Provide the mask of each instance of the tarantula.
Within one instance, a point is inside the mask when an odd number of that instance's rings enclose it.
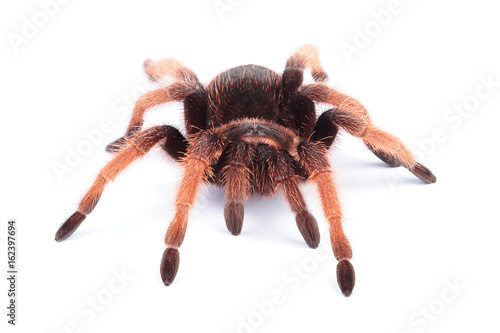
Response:
[[[342,214],[327,153],[340,128],[361,139],[371,152],[391,167],[403,166],[424,182],[433,183],[437,180],[430,170],[415,161],[412,155],[399,139],[374,126],[364,106],[356,100],[333,89],[324,83],[328,79],[319,61],[317,47],[306,45],[297,50],[288,60],[281,75],[268,68],[252,65],[234,67],[219,74],[205,86],[200,83],[195,73],[173,58],[157,61],[145,60],[145,71],[152,80],[157,81],[167,76],[174,80],[166,86],[146,93],[137,100],[126,134],[106,147],[107,151],[116,155],[98,174],[94,182],[79,204],[78,209],[57,231],[55,239],[60,242],[70,236],[94,209],[106,185],[131,163],[145,154],[155,145],[159,145],[170,157],[184,165],[184,174],[175,202],[175,215],[165,235],[166,248],[162,256],[160,271],[163,283],[168,286],[175,278],[179,264],[179,249],[184,239],[190,210],[195,202],[200,185],[210,183],[224,187],[226,200],[224,215],[228,230],[235,236],[241,233],[244,214],[244,201],[253,195],[272,197],[280,187],[295,217],[298,228],[308,246],[315,248],[319,245],[320,235],[316,220],[307,209],[299,184],[311,180],[317,187],[325,217],[328,222],[332,248],[337,261],[337,281],[343,294],[348,297],[354,288],[355,274],[351,263],[352,251],[342,227]],[[142,129],[145,112],[151,107],[173,101],[183,101],[186,137],[175,127],[165,125]],[[315,103],[327,103],[333,107],[317,117]],[[310,70],[315,83],[303,84],[304,70]]]

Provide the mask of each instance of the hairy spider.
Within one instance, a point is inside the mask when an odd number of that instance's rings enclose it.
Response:
[[[142,95],[137,101],[125,136],[106,146],[106,150],[116,155],[99,173],[92,185],[81,201],[77,210],[57,231],[55,239],[60,242],[70,236],[95,207],[106,185],[131,163],[145,154],[157,143],[170,156],[184,166],[184,174],[175,202],[175,215],[165,235],[166,247],[160,265],[161,278],[166,286],[170,285],[176,276],[179,264],[179,250],[185,235],[189,213],[195,201],[200,185],[210,183],[224,187],[226,201],[224,216],[228,230],[234,235],[240,234],[244,215],[243,202],[254,194],[271,198],[280,187],[295,216],[298,228],[308,246],[315,248],[319,245],[320,237],[317,222],[308,210],[299,186],[300,182],[311,181],[317,186],[325,217],[328,222],[332,248],[337,261],[337,280],[343,295],[350,296],[355,282],[355,273],[351,263],[352,251],[342,227],[342,214],[327,154],[340,128],[361,139],[374,154],[390,166],[403,166],[424,182],[432,183],[437,180],[430,170],[415,161],[412,155],[398,138],[381,130],[373,125],[365,108],[360,102],[331,88],[323,82],[328,78],[319,61],[317,47],[306,45],[297,50],[288,60],[282,75],[264,67],[253,65],[239,66],[220,73],[205,87],[199,81],[195,73],[174,59],[145,62],[145,70],[151,79],[157,81],[167,76],[174,80],[169,85]],[[151,107],[172,101],[182,101],[184,106],[185,128],[187,139],[176,128],[166,125],[142,129],[144,113]],[[334,107],[317,117],[314,103],[326,103]],[[303,76],[306,69],[310,70],[315,83],[303,85]]]

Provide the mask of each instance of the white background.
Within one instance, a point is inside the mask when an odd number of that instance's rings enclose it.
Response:
[[[221,0],[232,8],[219,16],[213,1],[70,1],[59,6],[45,23],[40,1],[2,2],[0,13],[2,42],[0,110],[2,114],[0,180],[1,257],[5,268],[7,219],[18,220],[18,326],[6,325],[7,284],[3,277],[0,285],[1,325],[11,332],[107,332],[111,331],[182,332],[499,332],[498,203],[498,136],[500,96],[499,43],[500,22],[492,1],[403,1],[382,27],[372,14],[391,8],[390,1],[306,1]],[[355,139],[342,132],[331,154],[346,219],[344,225],[353,249],[357,281],[352,297],[346,298],[339,292],[325,221],[313,186],[304,185],[308,203],[322,230],[320,252],[308,249],[296,227],[293,215],[280,196],[264,201],[255,197],[247,203],[242,235],[234,237],[225,229],[223,191],[209,188],[194,209],[180,254],[180,268],[174,283],[167,289],[158,275],[164,234],[174,212],[173,201],[182,170],[155,150],[121,174],[106,190],[95,210],[71,238],[59,244],[53,240],[57,228],[74,210],[100,168],[111,158],[104,150],[105,145],[123,134],[132,110],[125,100],[137,98],[147,81],[141,65],[146,58],[176,57],[191,67],[205,83],[222,70],[241,64],[255,63],[280,71],[290,53],[305,42],[317,45],[332,86],[355,97],[368,107],[375,123],[401,138],[422,162],[436,174],[438,183],[426,186],[406,170],[388,168]],[[147,124],[170,123],[182,128],[182,106],[175,104],[157,108],[147,116]],[[66,165],[70,150],[84,149],[88,151],[59,177],[53,166]],[[23,27],[36,18],[40,28],[16,47],[11,41],[14,35],[23,38]],[[349,58],[341,50],[347,43],[359,49]],[[368,40],[361,40],[359,31],[370,29]],[[114,124],[104,133],[100,128],[102,121]],[[489,79],[497,83],[489,89],[480,81]],[[95,143],[89,143],[84,131],[94,133]],[[126,274],[128,280],[120,283],[115,274]],[[452,110],[455,105],[464,108],[462,116]],[[278,304],[269,305],[274,294],[279,294]],[[99,312],[90,306],[95,298]]]

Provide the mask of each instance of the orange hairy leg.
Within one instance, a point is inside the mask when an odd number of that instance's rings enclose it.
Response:
[[[107,145],[106,151],[112,153],[118,153],[122,149],[128,145],[130,137],[135,133],[140,130],[143,124],[143,120],[144,114],[146,110],[152,107],[171,101],[165,89],[161,88],[148,92],[144,94],[136,101],[133,112],[132,117],[126,132],[125,136],[118,139]]]
[[[362,138],[364,143],[373,153],[390,166],[397,166],[401,165],[410,170],[413,174],[426,183],[434,183],[436,178],[429,169],[417,162],[415,160],[411,153],[398,138],[380,129],[373,125],[366,109],[360,102],[353,98],[334,90],[323,83],[315,83],[301,87],[300,93],[314,101],[318,102],[329,103],[337,108],[332,114],[331,118],[333,122],[339,125],[352,135]]]
[[[198,79],[195,73],[190,69],[186,67],[181,63],[177,60],[173,58],[166,58],[155,62],[154,60],[148,59],[144,62],[144,68],[146,73],[152,81],[157,81],[161,79],[166,76],[169,76],[178,81],[198,82]]]
[[[327,75],[324,71],[319,60],[319,53],[317,47],[310,45],[304,45],[288,58],[282,76],[282,87],[281,98],[282,109],[280,113],[280,122],[287,127],[298,130],[300,136],[305,139],[310,135],[316,119],[316,113],[314,103],[309,99],[305,98],[301,98],[297,91],[302,84],[305,70],[309,69],[315,81],[318,82],[327,80]]]
[[[314,248],[318,246],[320,237],[316,219],[309,213],[299,186],[300,182],[310,180],[316,185],[327,221],[333,251],[339,262],[337,266],[337,279],[343,294],[348,297],[354,288],[355,274],[350,262],[352,251],[342,227],[342,213],[326,153],[327,149],[331,146],[340,127],[349,133],[362,139],[367,147],[384,162],[392,166],[404,166],[425,182],[434,182],[436,177],[426,168],[417,162],[399,139],[374,126],[364,106],[354,99],[329,88],[324,82],[328,77],[320,64],[317,47],[306,45],[297,50],[288,60],[282,74],[262,66],[248,65],[234,67],[218,74],[204,87],[193,72],[174,59],[165,59],[155,62],[147,60],[144,65],[147,75],[162,88],[146,93],[137,100],[127,131],[123,137],[108,145],[107,151],[118,154],[99,174],[75,213],[65,222],[55,236],[58,241],[69,236],[92,210],[108,182],[131,163],[147,152],[155,142],[165,141],[163,151],[186,167],[175,202],[175,214],[165,236],[166,247],[161,261],[160,272],[164,285],[171,285],[179,268],[179,249],[185,237],[189,214],[194,204],[201,184],[208,183],[223,187],[226,193],[225,220],[229,231],[236,236],[241,232],[244,215],[243,201],[254,194],[264,197],[273,197],[279,188],[295,216],[298,228],[307,244]],[[141,131],[146,113],[151,107],[173,101],[183,102],[186,137],[177,130],[156,136],[149,130]],[[330,104],[332,108],[317,116],[317,102]],[[305,71],[311,71],[315,84],[303,85]]]
[[[142,128],[145,112],[152,107],[165,103],[175,101],[180,101],[192,93],[194,88],[192,87],[176,83],[164,88],[157,89],[146,93],[140,97],[135,104],[132,116],[128,127],[125,136],[118,139],[111,143],[106,147],[106,151],[112,153],[116,153],[125,147],[132,136]]]
[[[179,264],[179,254],[178,249],[183,241],[186,231],[189,213],[196,200],[199,188],[206,178],[208,174],[212,172],[210,165],[215,159],[219,157],[226,145],[226,140],[216,133],[204,132],[200,132],[188,150],[184,160],[184,167],[185,169],[181,184],[175,202],[175,215],[167,230],[165,237],[165,241],[167,248],[163,254],[160,267],[161,278],[165,285],[170,285],[173,281],[176,275]]]
[[[289,68],[306,69],[310,69],[314,80],[317,81],[325,81],[328,77],[321,65],[319,58],[319,52],[317,47],[313,45],[306,44],[296,50],[296,51],[287,61],[285,69]]]
[[[329,224],[329,229],[331,242],[334,254],[339,263],[337,266],[337,277],[340,288],[342,292],[345,296],[350,296],[354,287],[355,278],[354,269],[349,261],[352,256],[352,251],[348,240],[344,233],[342,226],[342,214],[340,205],[330,167],[326,154],[326,149],[322,143],[303,141],[298,145],[298,153],[299,159],[309,174],[309,179],[315,183],[319,194],[325,217]]]
[[[164,59],[155,63],[151,60],[146,60],[145,65],[145,71],[151,79],[156,81],[167,75],[172,76],[176,81],[168,86],[151,91],[144,94],[136,101],[131,118],[125,136],[118,139],[111,143],[106,147],[106,151],[113,153],[119,152],[127,143],[130,137],[142,128],[146,111],[155,106],[169,102],[180,101],[184,101],[187,114],[187,130],[188,134],[195,134],[200,128],[204,128],[206,115],[204,110],[205,98],[205,93],[203,87],[196,76],[193,71],[187,68],[174,59]],[[193,126],[197,128],[190,128]]]
[[[126,147],[101,169],[92,185],[81,201],[76,212],[60,227],[56,234],[55,241],[61,241],[67,238],[76,230],[86,217],[86,216],[92,212],[104,190],[105,185],[109,182],[114,180],[116,176],[133,162],[145,154],[156,144],[162,140],[171,138],[175,141],[179,140],[177,135],[178,131],[174,128],[170,126],[157,126],[137,133]],[[175,145],[179,145],[179,142],[171,142]]]

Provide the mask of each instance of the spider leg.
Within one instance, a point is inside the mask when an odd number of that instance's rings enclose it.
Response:
[[[174,99],[170,93],[176,87],[168,87],[166,88],[162,88],[151,91],[144,94],[136,101],[131,120],[124,136],[107,145],[105,149],[107,152],[116,154],[129,144],[130,138],[142,128],[144,114],[148,109],[161,104],[173,101],[179,99]]]
[[[360,102],[346,95],[336,91],[322,83],[315,83],[301,87],[300,92],[314,101],[319,102],[328,103],[338,108],[331,113],[331,121],[342,127],[352,135],[362,138],[366,146],[380,158],[389,165],[394,166],[402,165],[408,169],[416,176],[423,181],[427,183],[434,183],[436,178],[429,169],[417,162],[409,151],[398,138],[380,129],[373,125],[366,109]]]
[[[187,77],[196,81],[198,81],[195,73],[190,69],[186,67],[180,62],[173,58],[166,58],[158,61],[154,61],[150,59],[146,59],[144,63],[144,70],[151,80],[156,81],[160,81],[164,76],[169,76],[179,81],[183,81]]]
[[[208,173],[212,172],[210,165],[213,160],[219,157],[226,145],[226,139],[215,133],[205,132],[202,132],[194,139],[193,144],[189,146],[186,156],[183,160],[185,169],[182,181],[176,197],[175,204],[176,213],[166,232],[165,241],[167,248],[163,254],[160,267],[161,278],[165,285],[170,285],[173,281],[177,272],[179,263],[179,254],[178,249],[182,243],[184,238],[187,226],[189,212],[194,204],[200,186],[205,180]]]
[[[170,126],[157,126],[140,132],[136,134],[127,147],[126,147],[101,169],[92,185],[81,201],[76,212],[62,224],[55,236],[56,241],[61,241],[67,238],[76,230],[86,217],[86,215],[90,214],[95,207],[107,183],[114,180],[116,176],[133,162],[145,154],[156,144],[162,140],[166,140],[165,144],[172,153],[177,148],[182,147],[183,141],[179,141],[178,130]],[[172,140],[170,148],[168,140]]]
[[[319,52],[317,47],[309,44],[305,44],[296,51],[287,61],[285,70],[291,68],[295,68],[303,70],[307,68],[310,69],[314,80],[317,82],[326,81],[328,77],[321,65],[319,58]]]
[[[180,132],[177,128],[168,125],[164,125],[167,131],[167,139],[161,147],[169,156],[178,162],[181,162],[187,151],[189,145],[187,140]]]
[[[222,180],[226,196],[226,203],[224,211],[224,216],[228,230],[235,236],[241,233],[242,226],[244,215],[244,209],[243,202],[249,198],[252,192],[252,164],[254,152],[251,145],[243,141],[236,141],[229,146],[227,157],[224,162],[222,169]]]
[[[270,165],[269,168],[274,168],[279,174],[277,179],[279,180],[278,185],[280,185],[283,191],[286,200],[289,204],[291,209],[296,215],[296,223],[299,230],[308,246],[312,248],[317,248],[320,241],[320,235],[317,222],[313,215],[309,212],[301,191],[299,187],[300,180],[294,169],[295,162],[288,152],[284,150],[277,150],[277,157],[275,165]]]
[[[136,103],[125,136],[118,139],[111,143],[106,147],[106,151],[113,153],[119,152],[127,143],[129,138],[142,127],[144,120],[144,116],[147,110],[153,107],[167,102],[180,101],[184,101],[184,114],[186,130],[189,135],[195,134],[206,128],[207,99],[205,90],[192,70],[185,67],[174,59],[164,59],[155,63],[150,60],[146,60],[145,65],[146,72],[152,80],[157,80],[166,75],[172,76],[176,81],[164,88],[156,89],[141,96]]]
[[[333,108],[322,113],[318,118],[311,136],[310,135],[310,140],[314,142],[319,142],[323,143],[326,149],[329,149],[333,143],[337,135],[339,126],[336,123],[332,121],[332,114],[334,110]]]
[[[255,186],[260,195],[265,196],[272,196],[279,187],[282,189],[284,196],[294,214],[298,228],[308,246],[312,248],[317,248],[320,240],[319,229],[316,220],[308,210],[304,199],[302,193],[299,188],[300,177],[296,172],[294,158],[285,150],[277,149],[269,145],[261,144],[257,146],[254,172],[255,178]]]
[[[309,173],[309,179],[313,181],[317,187],[325,216],[329,224],[330,237],[334,255],[339,262],[337,266],[337,277],[340,288],[342,292],[345,296],[349,296],[354,288],[355,278],[355,274],[352,265],[349,261],[352,256],[352,251],[348,240],[343,231],[342,224],[342,214],[338,197],[328,160],[326,156],[326,150],[323,144],[309,141],[303,141],[297,146],[299,159]]]
[[[304,70],[310,69],[314,80],[318,82],[327,80],[327,76],[323,69],[319,60],[318,51],[317,47],[312,45],[304,45],[288,58],[282,77],[282,96],[280,122],[285,126],[293,129],[297,129],[301,138],[306,138],[310,135],[316,119],[316,114],[314,104],[310,99],[298,94],[298,90],[303,82]]]
[[[206,128],[207,104],[207,96],[205,90],[194,72],[175,59],[171,58],[167,58],[155,62],[149,59],[145,60],[144,67],[147,74],[153,81],[158,81],[165,76],[169,76],[186,87],[181,89],[186,89],[185,97],[182,97],[184,105],[184,114],[186,130],[189,135],[193,135]]]

